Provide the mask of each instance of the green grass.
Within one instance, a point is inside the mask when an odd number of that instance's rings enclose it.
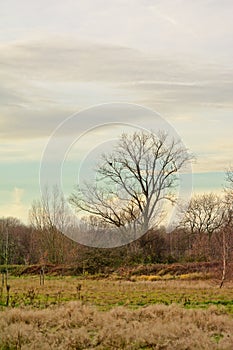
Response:
[[[15,277],[10,276],[8,282],[10,286],[10,296],[9,305],[15,307],[24,306],[28,306],[36,308],[45,308],[50,305],[63,303],[68,301],[79,300],[88,305],[95,305],[100,310],[109,310],[116,306],[126,306],[133,309],[154,304],[160,304],[169,305],[175,303],[186,308],[207,308],[214,305],[228,313],[233,314],[233,283],[226,284],[222,289],[219,289],[218,284],[211,280],[205,281],[183,281],[179,280],[139,281],[132,282],[123,280],[119,281],[107,279],[100,280],[88,279],[77,277],[56,277],[50,276],[46,278],[44,286],[40,286],[39,280],[39,276]],[[0,306],[5,309],[6,299],[6,291],[5,287],[0,295]],[[81,291],[77,290],[79,285],[81,285]]]
[[[224,338],[224,335],[221,333],[216,333],[214,334],[213,334],[211,338],[212,338],[212,340],[218,344],[220,341],[220,340]]]

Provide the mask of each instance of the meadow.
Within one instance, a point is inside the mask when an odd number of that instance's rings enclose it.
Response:
[[[228,282],[220,289],[216,280],[192,280],[189,275],[182,276],[178,279],[169,279],[169,275],[160,280],[156,276],[139,276],[131,280],[119,279],[112,277],[103,279],[97,276],[73,277],[46,276],[44,285],[40,285],[39,275],[32,276],[16,277],[10,276],[8,282],[10,288],[8,297],[10,306],[6,306],[7,294],[5,288],[1,291],[0,300],[0,349],[131,349],[233,349],[233,282]]]

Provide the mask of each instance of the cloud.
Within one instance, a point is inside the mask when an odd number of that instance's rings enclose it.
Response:
[[[21,218],[24,222],[27,222],[28,205],[23,202],[24,198],[25,190],[22,188],[15,187],[10,191],[1,191],[1,197],[2,199],[0,204],[0,208],[1,216],[9,217],[7,216],[9,216]]]
[[[1,45],[0,49],[1,55],[1,65],[4,70],[10,72],[11,76],[24,76],[27,80],[52,81],[112,81],[118,76],[118,81],[125,81],[130,74],[136,73],[136,69],[141,62],[143,56],[136,50],[128,48],[115,46],[81,42],[68,37],[66,38],[57,38],[52,37],[39,40],[34,40]],[[129,63],[132,63],[131,69]]]
[[[233,72],[231,64],[216,63],[195,57],[162,56],[161,54],[150,54],[134,49],[121,46],[92,43],[71,39],[70,37],[62,38],[49,37],[33,40],[18,41],[0,45],[0,71],[3,75],[0,87],[1,104],[0,111],[2,138],[39,137],[48,135],[64,118],[77,111],[80,107],[89,106],[94,103],[118,100],[126,100],[138,103],[145,100],[151,101],[178,109],[187,106],[191,107],[214,106],[232,109]]]
[[[1,5],[4,16],[2,26],[4,39],[0,45],[0,138],[5,145],[1,147],[1,160],[23,159],[24,155],[27,160],[38,158],[42,145],[57,126],[68,116],[86,107],[103,102],[122,101],[143,104],[153,108],[168,118],[186,135],[187,139],[194,148],[199,148],[195,139],[203,137],[202,147],[209,139],[208,128],[215,129],[211,120],[223,120],[219,128],[222,133],[226,122],[229,127],[233,124],[226,116],[226,111],[232,113],[233,70],[232,65],[232,26],[231,17],[232,1],[224,0],[221,4],[214,0],[199,0],[195,2],[179,0],[154,1],[146,0],[127,3],[121,0],[117,4],[113,1],[106,2],[99,0],[94,3],[90,1],[78,3],[70,0],[66,3],[57,2],[34,4],[26,0],[19,6],[15,0]],[[78,128],[85,130],[86,120],[82,119]],[[6,16],[10,8],[12,17]],[[25,11],[20,12],[21,6]]]
[[[194,85],[200,82],[216,82],[221,78],[220,83],[227,83],[232,82],[232,65],[230,61],[226,64],[212,60],[184,54],[182,57],[176,54],[172,56],[168,53],[147,53],[140,50],[122,46],[97,43],[93,42],[86,42],[68,37],[50,37],[39,40],[20,41],[0,46],[0,52],[1,56],[0,69],[5,72],[5,78],[15,82],[19,79],[26,84],[38,81],[44,82],[49,81],[58,82],[67,82],[71,81],[78,82],[91,82],[130,83],[135,82],[142,86],[143,82],[148,85],[153,83],[162,85],[171,84],[178,85],[185,84]],[[6,72],[9,74],[6,78]]]
[[[21,200],[24,193],[24,189],[15,187],[13,191],[12,198],[13,196],[13,202],[12,200],[13,205],[18,206],[22,205],[21,204]]]
[[[223,163],[229,163],[230,154],[216,149],[218,156],[208,156],[208,144],[212,144],[215,150],[218,138],[212,130],[216,129],[223,135],[226,129],[225,122],[231,130],[232,120],[227,117],[226,111],[231,114],[233,106],[232,98],[233,84],[233,72],[231,63],[216,62],[192,56],[171,56],[143,52],[139,50],[121,46],[93,43],[77,40],[73,40],[69,37],[56,38],[49,36],[43,39],[18,41],[0,46],[0,70],[2,77],[0,84],[0,136],[3,143],[0,148],[2,162],[25,161],[39,160],[50,135],[56,127],[68,117],[84,107],[103,102],[122,101],[137,103],[149,106],[163,114],[171,121],[183,138],[189,148],[200,157],[201,161],[197,164],[196,169],[223,169]],[[86,118],[81,118],[76,128],[64,130],[64,135],[75,134],[78,127],[78,132],[87,129],[87,122]],[[211,121],[220,119],[224,122],[215,127]],[[135,116],[129,116],[128,121],[135,122]],[[232,146],[228,145],[230,151]]]

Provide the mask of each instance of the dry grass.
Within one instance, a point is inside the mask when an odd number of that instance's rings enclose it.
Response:
[[[187,310],[176,305],[155,305],[135,310],[129,310],[123,306],[104,312],[98,311],[96,308],[84,305],[80,302],[70,302],[63,305],[55,306],[43,310],[7,309],[1,313],[0,326],[0,349],[39,349],[118,349],[177,349],[181,350],[186,349],[204,350],[209,349],[213,350],[218,349],[233,349],[233,320],[231,316],[220,312],[216,307],[205,310]]]

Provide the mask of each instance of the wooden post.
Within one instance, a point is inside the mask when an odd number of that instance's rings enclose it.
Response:
[[[42,266],[40,272],[40,285],[44,285],[45,278],[44,267],[45,266]]]
[[[10,292],[10,285],[6,285],[7,294],[6,301],[6,306],[10,305],[9,304]]]
[[[221,289],[225,280],[226,270],[226,238],[225,229],[223,229],[222,238],[222,276],[220,286]]]
[[[9,246],[9,233],[8,226],[6,226],[6,236],[5,253],[5,283],[7,289],[8,283],[8,262]]]
[[[2,271],[2,289],[4,286],[5,279],[4,272],[5,271]]]

